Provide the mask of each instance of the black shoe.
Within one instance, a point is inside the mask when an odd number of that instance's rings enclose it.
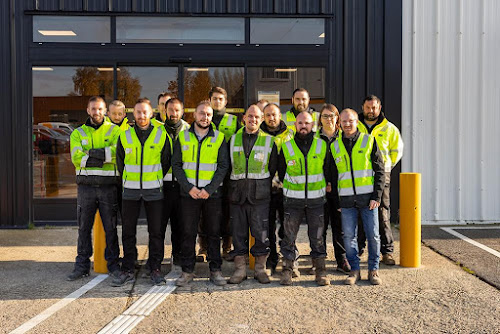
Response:
[[[344,259],[341,263],[340,261],[337,267],[337,271],[345,273],[349,273],[351,271],[351,267],[347,259]]]
[[[154,285],[162,285],[166,284],[166,280],[165,280],[164,276],[159,269],[156,269],[152,271],[150,277]]]
[[[364,254],[365,250],[364,246],[363,248],[359,248],[358,255],[358,256],[362,256]]]
[[[85,277],[89,276],[89,271],[75,270],[72,273],[67,276],[67,281],[72,281]]]
[[[121,271],[118,269],[113,271],[107,274],[111,277],[113,278],[111,279],[118,279],[120,277]]]
[[[133,272],[128,272],[122,271],[118,277],[113,279],[111,285],[111,286],[118,287],[122,286],[126,283],[128,282],[132,283],[135,282],[135,277]]]

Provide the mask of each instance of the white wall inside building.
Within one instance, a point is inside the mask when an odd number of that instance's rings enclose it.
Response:
[[[500,222],[500,0],[404,0],[403,11],[402,131],[405,144],[405,152],[402,164],[402,172],[418,172],[422,174],[422,224],[452,224]]]

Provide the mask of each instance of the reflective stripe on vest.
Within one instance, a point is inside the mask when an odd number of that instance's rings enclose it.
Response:
[[[371,156],[373,145],[374,137],[360,132],[359,136],[352,149],[350,158],[342,141],[342,137],[338,137],[331,145],[332,151],[332,155],[336,164],[338,172],[338,180],[337,184],[339,193],[339,196],[349,196],[367,194],[372,193],[374,188],[374,172],[372,167]]]
[[[306,158],[296,144],[294,139],[287,141],[282,149],[285,157],[287,167],[285,177],[283,183],[283,188],[284,196],[297,199],[313,199],[325,197],[326,192],[326,181],[323,172],[323,167],[327,149],[326,144],[323,140],[314,138]]]
[[[230,145],[230,155],[232,167],[230,178],[231,180],[252,179],[264,179],[270,177],[270,174],[268,168],[269,159],[271,154],[273,142],[273,137],[260,130],[258,132],[257,138],[248,157],[248,163],[243,146],[243,136],[244,128],[242,128],[231,138]]]
[[[231,136],[235,134],[237,127],[237,118],[235,115],[231,114],[225,113],[222,118],[220,122],[217,130],[224,134],[225,140],[228,141],[230,140]],[[215,130],[215,125],[214,128]]]

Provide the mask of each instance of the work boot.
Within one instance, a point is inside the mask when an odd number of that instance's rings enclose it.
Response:
[[[238,284],[247,279],[246,266],[245,256],[241,255],[239,255],[234,257],[234,260],[235,270],[233,274],[228,281],[228,283],[233,284]]]
[[[292,272],[292,276],[293,278],[297,278],[300,277],[299,264],[298,260],[294,260],[296,261],[293,261]]]
[[[347,273],[348,273],[351,271],[351,267],[347,259],[344,258],[342,261],[338,262],[337,268],[336,270],[340,272]]]
[[[281,275],[280,284],[283,285],[291,285],[292,283],[293,269],[293,262],[295,261],[288,260],[284,260],[283,262],[283,266]]]
[[[360,270],[351,270],[348,277],[344,280],[345,285],[354,285],[357,281],[361,279],[360,274]]]
[[[154,269],[156,270],[152,270],[150,277],[154,285],[162,285],[166,284],[166,280],[165,280],[164,276],[159,269]]]
[[[315,272],[316,276],[315,280],[318,285],[321,286],[325,286],[330,284],[330,283],[326,276],[326,271],[325,258],[316,258],[314,259],[313,260],[313,265],[315,268]]]
[[[134,283],[135,281],[135,277],[134,272],[130,272],[122,271],[119,277],[113,279],[111,283],[111,286],[115,287],[119,287],[124,285],[127,283]]]
[[[188,273],[183,271],[181,277],[177,279],[175,283],[176,285],[177,286],[182,287],[186,286],[191,282],[192,282],[195,276],[194,273]]]
[[[231,253],[232,247],[232,237],[230,236],[225,236],[227,237],[223,237],[222,252],[222,258],[227,261],[230,262],[234,261],[234,257]]]
[[[207,249],[208,247],[206,238],[201,236],[198,236],[198,242],[199,248],[198,253],[196,257],[196,262],[206,262],[208,255]]]
[[[382,282],[381,278],[379,277],[378,272],[377,270],[369,270],[368,274],[368,278],[371,284],[374,285],[380,285]]]
[[[89,271],[75,269],[74,271],[67,276],[67,281],[72,281],[85,277],[89,276]]]
[[[256,256],[255,259],[254,278],[258,280],[260,284],[266,284],[270,283],[270,280],[266,272],[266,265],[267,255],[264,255],[260,256]]]
[[[307,274],[310,275],[315,275],[316,269],[314,265],[314,264],[311,266],[311,268],[307,269]],[[314,260],[313,262],[314,263]]]
[[[222,275],[221,271],[220,270],[218,271],[211,271],[210,274],[210,282],[218,286],[223,286],[227,284],[227,282],[225,278]]]
[[[387,253],[389,254],[383,254],[382,257],[382,263],[383,263],[390,266],[395,265],[396,262],[395,261],[392,255],[393,254]]]

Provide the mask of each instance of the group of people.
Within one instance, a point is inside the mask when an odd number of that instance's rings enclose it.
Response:
[[[167,224],[171,224],[172,266],[182,272],[175,285],[184,286],[193,281],[196,259],[204,256],[209,263],[210,281],[216,285],[237,284],[247,279],[247,257],[249,251],[255,258],[254,278],[263,284],[271,282],[266,268],[275,273],[279,261],[278,244],[283,260],[280,283],[288,286],[299,275],[296,239],[301,222],[307,223],[315,281],[320,285],[328,285],[325,268],[327,227],[331,225],[337,270],[348,273],[345,283],[351,285],[360,280],[360,256],[368,242],[368,279],[373,285],[382,283],[378,271],[381,253],[384,264],[394,265],[389,196],[391,171],[402,157],[403,147],[399,130],[385,118],[379,98],[371,94],[362,101],[362,114],[348,108],[339,112],[333,104],[324,104],[319,112],[309,106],[309,93],[301,87],[292,93],[293,108],[282,115],[279,105],[262,100],[247,107],[241,123],[235,115],[226,112],[227,94],[222,87],[213,87],[205,101],[201,101],[196,107],[192,124],[183,121],[184,106],[182,101],[166,93],[158,95],[158,116],[154,118],[151,102],[144,98],[137,101],[133,109],[134,124],[129,126],[123,102],[113,100],[107,112],[105,101],[100,97],[92,97],[88,102],[86,123],[71,134],[71,157],[76,169],[76,179],[78,187],[77,212],[79,230],[76,264],[67,280],[76,280],[89,274],[92,251],[91,234],[95,213],[99,209],[106,237],[105,257],[113,286],[121,286],[135,280],[135,267],[137,259],[136,232],[141,205],[145,207],[149,237],[147,269],[154,285],[166,283],[161,268]],[[221,270],[223,258],[234,261],[234,272],[228,280],[223,276]],[[123,256],[121,260],[116,227],[121,211]],[[249,250],[250,234],[255,241]],[[198,258],[195,249],[197,237],[199,246]]]

